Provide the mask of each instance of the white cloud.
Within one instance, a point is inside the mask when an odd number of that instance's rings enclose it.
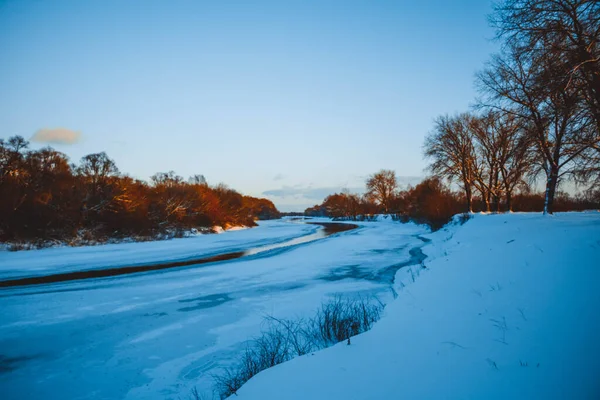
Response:
[[[77,131],[73,131],[65,128],[42,128],[35,132],[35,133],[30,140],[34,142],[57,144],[73,144],[79,141],[81,137],[81,133]]]

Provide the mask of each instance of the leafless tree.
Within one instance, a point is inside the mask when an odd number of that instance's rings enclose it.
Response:
[[[184,179],[173,171],[167,172],[158,172],[150,177],[151,181],[154,186],[160,186],[171,187],[176,186],[183,183]]]
[[[513,190],[519,185],[525,185],[525,176],[531,172],[535,161],[535,152],[531,150],[534,145],[527,134],[526,124],[512,114],[502,113],[489,110],[480,116],[471,118],[470,124],[476,144],[477,166],[474,170],[476,174],[475,184],[481,192],[489,212],[491,202],[494,210],[500,211],[500,199],[505,196],[508,211],[512,207],[511,202]]]
[[[367,190],[367,194],[383,208],[385,213],[390,212],[390,204],[398,187],[395,172],[391,170],[382,169],[368,178],[366,182]]]
[[[25,150],[28,148],[29,144],[22,136],[12,136],[8,140],[0,139],[0,186],[8,177],[17,178],[22,171],[20,167],[24,157]]]
[[[77,175],[81,177],[84,195],[82,207],[84,211],[85,219],[91,222],[97,220],[102,213],[111,209],[115,195],[113,184],[119,175],[119,171],[114,161],[108,157],[105,152],[100,152],[87,155],[82,158],[79,165],[75,170]]]
[[[432,161],[428,169],[435,175],[452,181],[457,179],[465,193],[468,212],[472,212],[472,202],[474,185],[478,174],[475,170],[476,166],[476,156],[472,132],[469,127],[472,116],[466,113],[454,116],[441,116],[436,119],[434,129],[426,138],[424,146],[424,155]]]
[[[527,125],[524,124],[512,114],[497,115],[493,128],[497,133],[498,149],[498,162],[504,194],[506,201],[506,207],[507,211],[512,211],[512,196],[514,191],[518,186],[528,188],[527,181],[527,177],[532,171],[537,159],[537,154],[531,141],[531,138],[527,131]]]
[[[575,174],[585,178],[591,175],[581,168],[595,169],[594,152],[590,150],[598,147],[600,126],[600,3],[596,0],[505,0],[497,5],[491,19],[498,32],[498,38],[505,40],[502,53],[493,57],[487,68],[478,77],[482,89],[488,96],[488,104],[519,117],[527,127],[539,155],[540,168],[546,175],[545,213],[552,213],[554,196],[557,185],[564,176]],[[582,163],[582,159],[591,155],[586,163]]]
[[[92,187],[96,188],[97,185],[101,185],[111,178],[119,175],[119,171],[114,161],[108,157],[104,151],[99,153],[89,154],[81,159],[80,164],[75,171],[88,180]]]
[[[208,185],[206,178],[201,174],[196,174],[194,175],[189,177],[188,182],[189,183],[193,185],[204,185],[204,186]]]
[[[479,117],[473,117],[469,119],[469,127],[475,140],[476,153],[475,166],[473,169],[475,176],[474,184],[480,192],[483,200],[486,205],[486,211],[491,211],[491,204],[493,201],[495,210],[499,211],[500,198],[503,193],[503,187],[500,177],[501,166],[500,165],[503,149],[500,145],[499,137],[499,133],[496,127],[496,114],[491,111]]]
[[[494,56],[485,70],[478,74],[480,89],[488,96],[486,105],[518,118],[525,125],[539,154],[540,168],[546,175],[545,213],[552,213],[553,201],[557,185],[562,177],[574,172],[574,161],[596,140],[589,126],[589,120],[582,106],[576,88],[561,87],[552,83],[555,72],[555,55],[548,55],[541,57],[522,52],[518,47],[512,45],[506,47],[502,53]]]
[[[596,131],[600,131],[600,2],[596,0],[506,0],[495,5],[495,11],[490,19],[497,32],[498,38],[505,39],[509,45],[519,48],[520,52],[539,58],[551,53],[557,54],[560,62],[557,66],[559,82],[563,89],[570,86],[577,88],[584,97],[587,111],[595,121]]]

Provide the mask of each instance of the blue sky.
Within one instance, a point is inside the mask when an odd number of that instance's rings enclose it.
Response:
[[[246,194],[270,197],[281,210],[301,210],[322,200],[325,195],[345,187],[355,191],[363,187],[366,176],[382,168],[392,169],[408,183],[423,175],[426,164],[421,155],[421,145],[436,115],[467,110],[476,95],[472,77],[497,47],[486,18],[492,7],[487,0],[359,1],[275,1],[271,2],[223,1],[0,1],[0,138],[18,135],[34,140],[33,149],[50,144],[77,162],[83,155],[106,150],[122,171],[144,180],[156,172],[172,170],[181,175],[204,174],[211,185],[222,182]]]

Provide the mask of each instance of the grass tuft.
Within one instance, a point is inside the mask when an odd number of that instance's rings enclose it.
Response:
[[[344,298],[337,296],[331,300],[322,304],[313,318],[292,320],[280,319],[270,316],[265,319],[265,327],[260,336],[249,341],[237,364],[224,370],[223,374],[214,377],[215,381],[215,389],[221,398],[226,398],[237,393],[243,384],[261,371],[302,355],[331,346],[344,340],[350,345],[350,338],[370,329],[380,317],[384,306],[378,298]]]

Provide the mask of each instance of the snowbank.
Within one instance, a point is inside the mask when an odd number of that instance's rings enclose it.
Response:
[[[36,276],[82,270],[101,269],[129,265],[140,265],[155,262],[177,261],[212,256],[218,254],[243,250],[247,248],[282,242],[312,233],[317,230],[318,226],[277,221],[260,221],[259,226],[251,229],[234,228],[222,231],[220,235],[197,235],[191,237],[159,241],[108,244],[100,246],[60,247],[20,252],[0,251],[0,280]]]
[[[395,285],[400,297],[386,308],[386,316],[370,331],[353,339],[352,345],[339,344],[329,349],[296,359],[260,373],[239,390],[239,399],[390,399],[394,398],[417,399],[463,398],[476,399],[567,399],[600,399],[600,342],[597,338],[600,327],[600,213],[559,213],[553,217],[533,214],[476,215],[463,226],[453,225],[428,236],[433,241],[423,249],[426,254],[425,267],[399,270]]]

